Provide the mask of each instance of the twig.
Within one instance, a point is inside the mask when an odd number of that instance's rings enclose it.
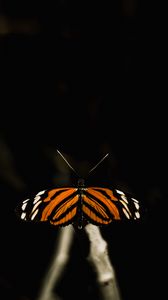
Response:
[[[41,289],[38,298],[38,300],[58,300],[59,298],[56,294],[52,293],[57,284],[58,285],[59,281],[61,278],[65,269],[66,264],[69,258],[69,250],[72,243],[74,231],[72,226],[68,226],[60,230],[59,236],[57,242],[57,243],[50,266],[46,275],[42,283]]]
[[[108,251],[107,242],[102,238],[99,227],[95,226],[91,224],[88,224],[85,228],[85,230],[87,234],[90,241],[90,252],[87,258],[87,259],[92,265],[94,269],[97,276],[97,282],[101,297],[101,300],[121,300],[121,298],[116,278],[114,269],[109,258]]]

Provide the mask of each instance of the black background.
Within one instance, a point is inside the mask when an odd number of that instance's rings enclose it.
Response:
[[[148,299],[157,294],[160,300],[164,285],[165,245],[165,228],[167,192],[167,158],[166,143],[167,133],[164,68],[163,32],[164,22],[161,9],[144,1],[118,1],[97,3],[96,1],[58,1],[54,2],[26,1],[0,1],[1,19],[5,17],[12,24],[21,24],[5,33],[0,35],[0,67],[1,71],[0,92],[0,151],[1,245],[1,266],[0,283],[2,299],[35,299],[41,280],[47,269],[58,232],[54,227],[29,224],[23,224],[16,218],[14,210],[17,203],[31,193],[66,182],[58,165],[54,163],[56,155],[56,148],[60,149],[78,171],[86,173],[106,152],[110,153],[109,157],[87,180],[87,184],[115,186],[134,193],[140,201],[145,212],[139,224],[113,224],[101,231],[108,243],[110,256],[116,272],[123,299]],[[67,270],[56,292],[64,299],[98,299],[94,288],[94,276],[81,252],[76,238],[71,252]],[[22,27],[22,21],[35,19],[39,26],[38,32],[25,32],[17,29]],[[76,176],[70,173],[69,184],[76,184]]]

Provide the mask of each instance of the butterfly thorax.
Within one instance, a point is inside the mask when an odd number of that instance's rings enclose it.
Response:
[[[80,189],[80,187],[85,187],[85,182],[83,178],[79,178],[78,181],[77,185]]]

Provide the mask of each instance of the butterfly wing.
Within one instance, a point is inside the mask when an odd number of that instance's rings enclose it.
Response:
[[[67,188],[58,188],[41,191],[33,197],[22,201],[16,208],[16,212],[22,220],[27,221],[43,222],[47,221],[56,226],[65,226],[71,223],[78,223],[82,224],[81,228],[85,226],[88,222],[97,225],[106,225],[115,220],[134,219],[140,219],[139,202],[126,193],[118,190],[99,187],[90,187],[82,189],[82,199],[81,198],[81,193],[79,196],[79,189],[77,188],[65,187]],[[81,211],[80,213],[79,206],[81,206]],[[82,200],[82,204],[78,202]]]
[[[127,194],[122,192],[118,190],[98,187],[88,187],[85,191],[83,198],[83,202],[82,209],[84,215],[87,220],[92,223],[98,225],[110,224],[113,220],[136,219],[140,219],[139,205],[138,201]]]
[[[65,226],[72,222],[76,217],[78,201],[79,196],[78,195],[77,188],[70,188],[58,188],[47,190],[41,191],[33,197],[25,200],[20,203],[16,208],[16,212],[22,220],[27,221],[48,221],[52,224],[58,226]]]

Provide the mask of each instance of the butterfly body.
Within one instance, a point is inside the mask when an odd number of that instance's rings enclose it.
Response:
[[[79,179],[77,185],[74,187],[60,187],[41,191],[34,196],[21,202],[17,207],[16,210],[21,219],[25,221],[46,221],[56,226],[65,226],[69,224],[72,224],[80,229],[84,228],[88,222],[100,226],[107,225],[116,220],[129,219],[140,219],[139,208],[139,201],[116,189],[103,187],[86,187],[83,179]]]

